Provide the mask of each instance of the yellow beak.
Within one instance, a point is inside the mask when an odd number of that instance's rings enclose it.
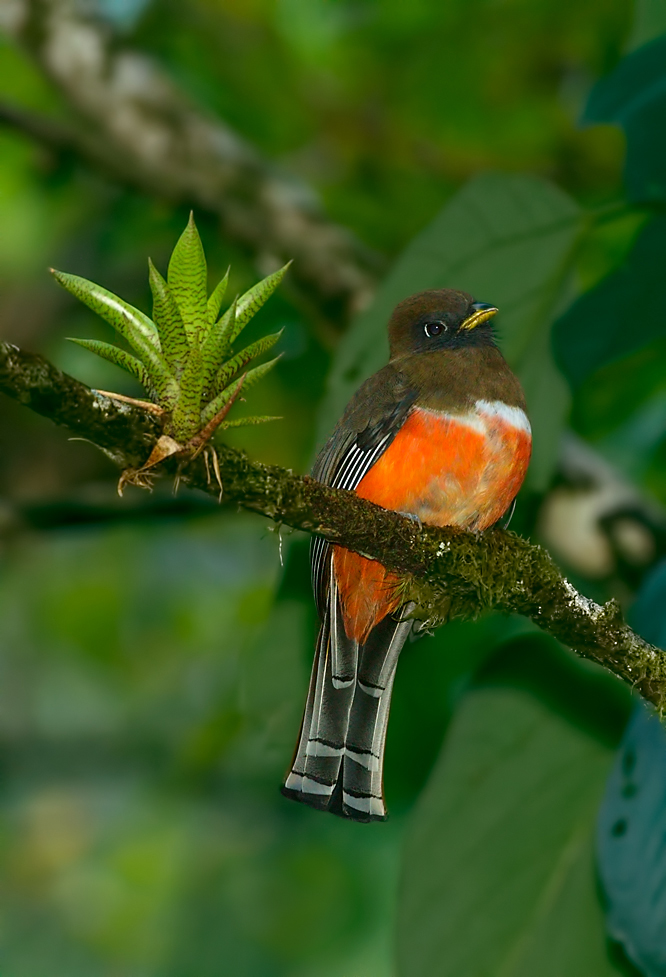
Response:
[[[463,322],[460,328],[464,330],[471,330],[484,323],[490,319],[498,312],[497,308],[488,305],[484,305],[478,309]]]

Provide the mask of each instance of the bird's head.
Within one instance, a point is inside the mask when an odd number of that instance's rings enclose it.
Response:
[[[388,325],[391,359],[408,354],[477,346],[494,346],[495,342],[490,321],[497,311],[496,307],[476,301],[467,293],[451,289],[422,291],[400,302],[395,308]]]

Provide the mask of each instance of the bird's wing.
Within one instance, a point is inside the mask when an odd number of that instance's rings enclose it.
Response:
[[[394,366],[388,366],[365,382],[352,399],[330,438],[319,453],[312,470],[313,477],[331,487],[354,490],[375,463],[388,448],[405,421],[416,399],[417,392]],[[321,537],[313,536],[311,544],[311,563],[312,583],[319,614],[323,620],[329,586],[328,564],[330,559],[331,545]]]

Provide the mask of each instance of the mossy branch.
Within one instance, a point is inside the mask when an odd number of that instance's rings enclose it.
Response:
[[[380,562],[402,576],[406,596],[416,601],[428,621],[436,623],[456,617],[470,618],[490,609],[520,613],[583,656],[606,667],[634,687],[660,710],[666,706],[666,653],[644,641],[623,622],[619,606],[613,601],[601,606],[579,594],[564,577],[545,550],[509,532],[497,529],[480,534],[424,526],[358,498],[353,493],[324,486],[307,476],[297,476],[290,471],[250,461],[245,454],[227,447],[218,447],[222,502],[233,502],[293,528],[320,535]],[[119,467],[141,466],[160,433],[160,423],[154,416],[133,405],[116,402],[63,373],[43,358],[0,342],[0,391],[101,447]],[[201,457],[185,464],[179,472],[181,482],[214,495],[220,495],[220,486]],[[174,461],[164,465],[174,471]]]

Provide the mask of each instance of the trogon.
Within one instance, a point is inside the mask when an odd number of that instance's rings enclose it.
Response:
[[[465,292],[445,289],[421,292],[399,303],[388,323],[390,363],[361,385],[314,464],[313,476],[325,484],[349,490],[384,507],[408,514],[424,523],[481,531],[499,522],[510,509],[526,473],[531,451],[531,433],[523,392],[497,346],[490,321],[498,309],[475,300]],[[398,578],[378,563],[315,536],[311,549],[312,581],[321,622],[305,712],[293,762],[282,789],[285,796],[357,821],[383,820],[386,816],[382,779],[383,755],[392,687],[399,654],[413,626],[409,605],[401,604]]]

